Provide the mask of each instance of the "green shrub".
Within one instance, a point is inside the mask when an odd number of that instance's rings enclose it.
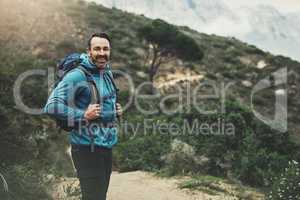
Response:
[[[293,160],[294,161],[292,161],[288,163],[288,167],[278,176],[273,179],[273,184],[271,188],[271,190],[267,197],[268,200],[299,200],[300,198],[300,167],[299,163]]]
[[[7,199],[13,199],[34,200],[38,200],[42,199],[45,200],[49,200],[52,198],[46,193],[47,187],[47,186],[49,186],[44,184],[41,178],[41,174],[36,172],[37,169],[34,169],[33,164],[32,162],[27,162],[20,165],[16,165],[2,171],[3,175],[5,178],[7,182],[8,186],[9,197],[11,197]]]
[[[118,170],[122,172],[127,171],[141,170],[152,171],[159,170],[163,164],[163,160],[160,158],[169,150],[169,140],[164,136],[156,135],[152,135],[142,136],[138,135],[138,136],[118,144],[115,148],[114,153],[114,164]]]
[[[267,54],[263,51],[259,49],[253,45],[248,45],[248,47],[249,48],[245,49],[246,53],[253,54],[263,55]]]
[[[233,170],[238,179],[245,183],[249,184],[249,185],[258,187],[263,186],[270,186],[270,178],[277,174],[284,166],[287,159],[283,156],[279,155],[276,153],[270,153],[263,149],[255,149],[253,145],[253,150],[249,152],[242,153],[236,161],[238,164],[234,166]]]
[[[194,119],[198,119],[201,123],[213,124],[218,120],[228,123],[232,123],[235,129],[234,135],[225,135],[227,134],[213,135],[193,134],[188,136],[184,135],[180,139],[195,148],[196,156],[203,155],[209,158],[209,162],[208,171],[210,175],[219,176],[226,176],[230,171],[241,181],[252,186],[270,186],[270,178],[276,175],[285,167],[288,160],[293,159],[297,159],[297,152],[299,148],[291,142],[288,133],[281,133],[271,128],[262,122],[256,119],[252,112],[246,107],[235,101],[225,101],[226,112],[223,114],[218,114],[204,115],[194,111],[182,117],[192,122]]]

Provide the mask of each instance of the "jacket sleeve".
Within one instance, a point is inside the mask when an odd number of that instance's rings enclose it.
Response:
[[[74,70],[70,71],[56,87],[51,93],[43,110],[44,113],[52,117],[63,120],[69,120],[69,122],[79,122],[84,119],[85,110],[81,109],[76,106],[76,94],[83,86],[85,82],[86,77],[78,70]]]

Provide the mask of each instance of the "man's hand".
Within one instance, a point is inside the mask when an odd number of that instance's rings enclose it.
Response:
[[[121,104],[117,103],[116,104],[116,108],[117,116],[120,117],[121,117],[123,113]]]
[[[85,112],[84,117],[84,118],[88,120],[92,120],[98,118],[100,116],[101,108],[99,104],[90,104]]]

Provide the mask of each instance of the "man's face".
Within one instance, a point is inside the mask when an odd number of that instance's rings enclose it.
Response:
[[[109,61],[110,55],[110,45],[108,40],[104,38],[97,37],[93,37],[91,41],[91,45],[89,50],[88,48],[88,54],[93,63],[100,69],[102,69],[105,65],[105,63]]]

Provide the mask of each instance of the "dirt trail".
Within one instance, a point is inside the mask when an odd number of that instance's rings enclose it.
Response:
[[[186,189],[179,189],[177,184],[183,181],[183,178],[164,178],[158,177],[150,173],[139,171],[123,173],[114,172],[112,173],[107,200],[238,200],[241,196],[236,193],[235,185],[222,184],[222,189],[223,187],[227,192],[220,192],[216,195],[209,194],[201,191],[193,191]],[[77,178],[64,178],[59,180],[49,192],[54,200],[80,200],[80,193],[79,184]],[[264,199],[261,194],[254,192],[246,191],[241,199],[258,200]]]
[[[158,177],[150,173],[139,171],[134,171],[136,172],[122,173],[113,172],[108,193],[108,200],[128,200],[126,199],[135,200],[236,200],[240,199],[259,200],[263,200],[263,195],[255,191],[249,190],[242,192],[238,190],[236,185],[222,183],[221,182],[219,186],[224,189],[225,192],[217,192],[217,195],[207,193],[200,191],[193,191],[186,189],[182,189],[178,188],[178,183],[184,181],[183,178],[164,178]]]
[[[127,199],[134,200],[195,200],[206,199],[205,196],[196,193],[192,194],[177,188],[177,184],[178,180],[173,179],[159,178],[154,176],[149,173],[138,171],[134,172],[126,173],[113,173],[109,189],[108,196],[108,200],[123,200]]]

